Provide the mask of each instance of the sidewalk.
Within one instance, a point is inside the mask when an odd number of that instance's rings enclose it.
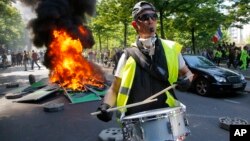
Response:
[[[5,69],[0,68],[0,95],[7,91],[11,90],[16,88],[6,88],[6,84],[13,83],[18,83],[19,85],[19,87],[29,85],[29,81],[28,76],[31,74],[35,76],[36,80],[37,81],[48,76],[49,70],[47,70],[43,65],[39,71],[37,67],[35,67],[32,71],[28,66],[28,71],[24,71],[24,66],[17,66],[13,67],[9,67]]]

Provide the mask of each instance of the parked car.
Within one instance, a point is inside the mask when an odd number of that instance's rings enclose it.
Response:
[[[183,57],[188,67],[194,74],[194,78],[191,87],[198,95],[207,96],[214,94],[229,92],[233,92],[242,91],[245,89],[247,83],[244,76],[241,73],[233,71],[229,69],[221,67],[216,66],[215,64],[206,58],[202,56],[196,55],[183,55]]]

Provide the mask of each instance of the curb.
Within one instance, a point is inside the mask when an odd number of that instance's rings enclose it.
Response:
[[[250,80],[250,76],[244,76],[246,80]]]
[[[247,86],[244,91],[245,92],[246,92],[250,93],[250,90]],[[248,81],[250,81],[250,76],[245,76],[245,79]]]

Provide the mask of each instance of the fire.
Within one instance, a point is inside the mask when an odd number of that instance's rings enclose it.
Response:
[[[53,40],[49,46],[48,52],[48,56],[52,59],[50,61],[52,66],[50,68],[50,72],[49,77],[51,82],[59,83],[59,84],[65,88],[68,88],[74,90],[85,90],[84,84],[85,85],[90,85],[98,87],[103,87],[104,79],[104,78],[101,71],[96,68],[93,64],[84,59],[82,55],[83,49],[83,47],[79,39],[75,39],[69,35],[66,31],[67,30],[59,29],[61,30],[57,29],[53,30]],[[79,30],[80,30],[82,34],[86,34],[83,28],[79,26]]]

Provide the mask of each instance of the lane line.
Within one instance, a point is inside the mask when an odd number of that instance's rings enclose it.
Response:
[[[224,99],[224,101],[236,104],[240,104],[240,102],[232,100],[226,99]]]
[[[213,118],[218,119],[220,117],[218,116],[214,116],[206,115],[192,114],[187,114],[187,116],[194,117],[207,118]]]

